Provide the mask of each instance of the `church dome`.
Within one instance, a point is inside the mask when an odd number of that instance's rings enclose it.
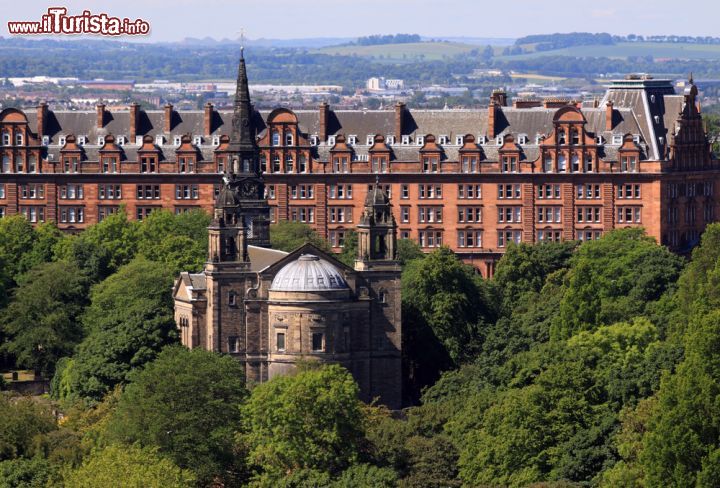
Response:
[[[283,267],[275,276],[270,287],[270,291],[309,292],[349,289],[339,269],[328,261],[317,256],[309,254],[303,254],[299,258]]]

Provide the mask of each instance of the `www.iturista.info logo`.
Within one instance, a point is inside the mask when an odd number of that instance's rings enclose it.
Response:
[[[94,14],[85,9],[80,15],[69,15],[66,7],[50,7],[39,21],[7,21],[8,31],[11,35],[49,35],[53,34],[68,35],[74,35],[83,34],[109,36],[138,35],[147,35],[151,28],[148,22],[139,18],[134,20],[109,16],[105,13]]]

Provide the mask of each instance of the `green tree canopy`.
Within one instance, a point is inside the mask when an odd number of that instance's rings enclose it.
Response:
[[[134,374],[122,395],[107,427],[107,439],[127,443],[138,443],[143,446],[155,446],[182,468],[190,469],[205,483],[224,479],[226,483],[237,482],[243,471],[244,459],[236,457],[233,451],[235,432],[240,429],[240,405],[247,395],[244,383],[244,366],[234,358],[198,349],[190,350],[180,346],[172,346],[164,349],[156,359]]]
[[[23,255],[32,249],[36,238],[35,232],[30,222],[21,215],[14,215],[0,219],[0,258],[5,264],[8,276],[13,279],[26,270],[23,260]]]
[[[306,243],[310,243],[321,249],[329,252],[331,250],[326,240],[322,237],[310,226],[304,223],[288,221],[281,221],[270,226],[270,239],[272,248],[288,252],[293,251]]]
[[[34,369],[37,373],[51,374],[58,359],[71,353],[82,338],[83,332],[79,319],[87,299],[88,282],[84,275],[72,264],[60,261],[40,264],[23,276],[11,302],[2,315],[4,324],[3,329],[9,340],[2,347],[14,356],[18,365]]]
[[[37,454],[36,449],[38,444],[37,440],[47,433],[57,429],[55,419],[48,405],[39,402],[31,398],[14,398],[4,394],[0,394],[0,461],[22,457],[31,457]]]
[[[174,319],[171,289],[174,277],[166,266],[141,258],[137,258],[101,283],[92,287],[91,302],[81,320],[89,333],[78,348],[73,367],[72,392],[80,397],[99,400],[117,384],[126,382],[131,371],[153,360],[164,346],[178,341]]]

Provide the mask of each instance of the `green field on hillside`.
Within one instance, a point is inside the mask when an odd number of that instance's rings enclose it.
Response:
[[[440,60],[476,49],[482,49],[482,47],[467,44],[448,42],[422,42],[418,43],[389,44],[362,46],[358,45],[326,47],[314,52],[326,54],[351,56],[355,55],[380,61],[386,60],[395,62],[425,60]]]
[[[529,59],[544,56],[600,57],[623,59],[633,56],[645,56],[650,55],[657,59],[667,58],[676,59],[720,59],[720,45],[707,45],[683,43],[661,43],[640,42],[636,43],[618,43],[614,45],[601,45],[579,46],[547,51],[539,51],[526,54],[510,56],[503,56],[497,59],[506,60],[514,60]],[[527,45],[523,48],[531,48],[535,47]]]

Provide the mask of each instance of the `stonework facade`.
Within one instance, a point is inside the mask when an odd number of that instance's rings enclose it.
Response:
[[[180,212],[197,207],[211,211],[222,184],[221,176],[232,166],[249,162],[242,158],[231,159],[238,149],[231,140],[236,132],[254,140],[258,147],[257,162],[263,175],[270,222],[293,220],[309,223],[339,251],[349,230],[359,222],[367,194],[378,183],[392,201],[399,237],[416,240],[426,252],[446,244],[488,276],[509,243],[567,239],[594,239],[613,228],[642,225],[657,241],[681,253],[695,246],[706,224],[717,220],[716,188],[720,177],[720,163],[712,156],[692,78],[678,94],[670,82],[639,75],[610,82],[602,101],[584,102],[554,99],[509,101],[504,91],[493,92],[486,110],[412,110],[399,103],[391,110],[334,110],[324,102],[317,110],[254,111],[248,104],[248,126],[233,127],[233,112],[217,112],[210,103],[201,111],[177,111],[169,104],[161,111],[145,111],[132,104],[127,111],[111,112],[99,104],[95,112],[55,112],[42,103],[35,111],[3,110],[0,114],[0,215],[24,214],[34,222],[53,220],[64,230],[80,230],[125,206],[130,217],[140,219],[158,207]]]
[[[358,382],[362,400],[369,402],[376,399],[392,408],[401,408],[402,399],[400,266],[395,258],[397,228],[389,200],[378,184],[367,196],[358,230],[359,250],[355,267],[351,268],[309,244],[289,253],[269,249],[268,227],[270,208],[265,197],[265,183],[259,160],[260,151],[250,130],[250,106],[244,62],[241,58],[235,107],[232,122],[233,131],[224,154],[232,164],[225,166],[222,185],[213,203],[213,219],[208,230],[208,259],[202,273],[182,273],[174,287],[175,317],[183,345],[229,354],[244,363],[247,379],[251,384],[266,381],[274,376],[289,373],[302,361],[338,363],[346,367]]]

